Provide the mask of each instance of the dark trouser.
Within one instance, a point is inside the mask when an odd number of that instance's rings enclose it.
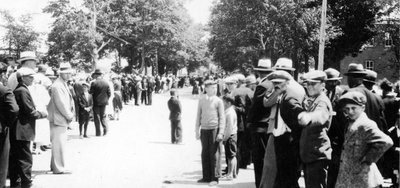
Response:
[[[329,162],[328,174],[327,179],[327,188],[334,188],[335,186],[338,175],[340,163],[340,157],[341,153],[335,152],[335,148],[332,153],[332,160],[330,161]]]
[[[147,94],[148,101],[148,105],[152,105],[152,96],[153,92],[152,91],[148,91]]]
[[[282,135],[274,138],[274,143],[276,156],[277,172],[274,187],[281,188],[299,188],[298,181],[300,175],[299,166],[300,166],[298,142],[297,142],[292,138],[292,133],[286,133]]]
[[[217,129],[207,130],[203,130],[202,128],[200,135],[201,142],[202,148],[201,156],[202,162],[202,167],[203,179],[207,181],[218,181],[218,178],[216,177],[217,169],[216,170],[217,162],[217,151],[219,146],[219,142],[216,141],[217,131]]]
[[[89,113],[87,112],[80,112],[79,117],[79,132],[81,136],[82,134],[82,128],[83,130],[83,134],[86,135],[87,135],[87,129],[89,121]],[[85,109],[81,108],[78,110],[81,111]]]
[[[171,122],[171,142],[174,143],[181,143],[182,141],[182,131],[181,120],[170,120]]]
[[[305,163],[303,166],[304,170],[304,173],[305,187],[310,188],[326,188],[327,186],[327,176],[329,160],[320,160],[309,163]]]
[[[10,146],[9,133],[8,128],[5,128],[0,134],[0,188],[5,188],[6,184],[7,173],[8,169],[9,159]]]
[[[141,100],[141,104],[144,104],[142,103],[147,104],[148,104],[147,97],[147,92],[145,89],[143,92],[142,90]]]
[[[21,185],[28,184],[32,182],[31,178],[32,172],[32,155],[30,149],[30,141],[23,141],[11,139],[11,144],[9,162],[9,173],[10,181],[12,186],[16,185],[20,177],[21,181]]]
[[[106,135],[108,130],[108,126],[106,118],[105,110],[106,106],[93,106],[93,112],[95,127],[96,132],[96,136],[101,136],[100,126],[100,122],[103,128],[103,134]]]
[[[264,164],[264,157],[267,144],[268,140],[268,136],[267,133],[263,133],[251,131],[252,151],[252,158],[254,167],[255,179],[255,183],[257,188],[259,187],[262,175],[263,168]]]
[[[135,96],[135,105],[139,105],[139,101],[141,97],[141,91],[135,92],[136,95]]]
[[[239,170],[239,168],[243,168],[246,169],[247,167],[248,164],[249,166],[251,159],[251,153],[249,140],[248,135],[245,134],[248,132],[242,131],[238,131],[237,136],[237,145],[238,151],[237,156],[238,162],[238,166],[237,170]]]

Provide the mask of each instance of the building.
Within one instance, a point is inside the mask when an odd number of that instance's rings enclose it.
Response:
[[[378,73],[378,80],[386,78],[392,82],[399,80],[400,64],[396,58],[393,46],[394,45],[393,36],[391,36],[391,32],[388,32],[388,21],[383,21],[375,26],[379,30],[377,35],[373,38],[368,41],[362,48],[360,53],[356,54],[349,55],[342,59],[340,63],[340,72],[343,73],[347,72],[348,65],[351,63],[363,64],[364,68],[372,70]],[[343,79],[343,84],[347,83],[346,79]]]

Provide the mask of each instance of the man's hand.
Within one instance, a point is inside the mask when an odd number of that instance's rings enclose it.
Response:
[[[46,118],[48,115],[49,114],[45,111],[39,111],[42,117],[42,118]]]
[[[222,141],[223,139],[223,134],[218,134],[216,140],[218,142]]]
[[[199,140],[200,138],[200,132],[198,131],[196,131],[196,140]]]
[[[301,112],[298,116],[298,121],[300,125],[304,126],[308,125],[311,121],[311,117],[305,112]]]

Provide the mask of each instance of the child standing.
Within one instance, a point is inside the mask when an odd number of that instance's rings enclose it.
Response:
[[[171,122],[171,143],[174,144],[180,144],[182,141],[182,135],[181,116],[181,103],[178,98],[177,91],[175,90],[171,90],[170,93],[171,97],[168,102],[168,107],[170,111],[170,115],[169,118]]]
[[[195,131],[196,135],[196,139],[201,139],[202,151],[201,155],[202,163],[202,168],[203,178],[197,181],[200,183],[210,183],[211,186],[218,184],[218,178],[216,175],[217,158],[218,152],[217,154],[218,147],[223,138],[225,125],[225,119],[224,108],[222,100],[216,96],[217,86],[215,82],[211,80],[208,80],[204,83],[207,94],[200,98],[199,100]]]
[[[237,161],[236,157],[237,149],[237,116],[234,107],[235,99],[231,96],[227,95],[223,97],[223,102],[225,109],[225,120],[226,118],[224,138],[223,140],[224,142],[225,153],[226,159],[228,166],[228,171],[226,175],[226,180],[232,181],[231,180],[237,176]]]
[[[78,94],[77,99],[78,97],[79,110],[79,114],[78,118],[79,124],[80,138],[84,138],[82,137],[88,138],[87,133],[87,127],[89,122],[90,112],[92,108],[93,104],[92,96],[89,93],[89,84],[85,82],[82,83],[83,91],[83,92]],[[82,133],[82,129],[84,129],[83,132],[83,136]]]

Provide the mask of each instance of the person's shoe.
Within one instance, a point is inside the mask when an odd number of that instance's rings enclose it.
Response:
[[[41,145],[40,148],[41,151],[45,152],[47,149],[45,146],[46,145]]]
[[[80,135],[79,138],[82,139],[83,139],[83,135]]]
[[[85,138],[89,138],[90,137],[86,135],[82,136]]]
[[[72,172],[68,170],[64,170],[66,171],[58,172],[53,172],[53,174],[62,175],[72,174]]]
[[[218,181],[214,181],[216,180],[212,181],[209,183],[209,186],[214,186],[218,185]]]
[[[209,183],[210,181],[203,178],[199,180],[198,179],[197,183]]]

